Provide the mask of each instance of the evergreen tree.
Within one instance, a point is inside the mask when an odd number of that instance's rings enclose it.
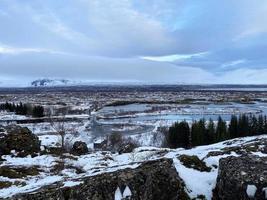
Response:
[[[220,115],[218,118],[218,120],[216,130],[216,140],[217,142],[222,141],[226,139],[227,139],[227,130],[226,123],[221,117]]]
[[[199,145],[198,140],[198,125],[197,121],[194,120],[191,127],[191,145],[193,146],[197,146]]]
[[[255,115],[254,115],[250,117],[248,125],[249,126],[249,130],[247,134],[245,135],[256,135],[258,131],[258,121]]]
[[[168,142],[170,147],[173,148],[183,147],[184,148],[188,148],[189,146],[190,129],[188,123],[185,121],[179,123],[177,122],[171,127],[170,127],[168,135]]]
[[[230,138],[234,138],[238,137],[238,120],[237,116],[233,115],[232,114],[228,129],[228,134]]]
[[[169,131],[167,137],[167,142],[169,147],[172,148],[177,148],[178,146],[178,135],[177,128],[179,123],[177,121],[176,123],[172,125],[169,129]]]
[[[196,144],[195,146],[201,145],[205,144],[205,138],[206,132],[205,121],[204,119],[200,119],[196,124],[197,128],[195,129],[197,129],[195,134],[196,136]]]
[[[258,126],[257,135],[264,134],[264,117],[261,115],[259,115],[258,120]]]
[[[215,127],[214,123],[212,119],[210,119],[207,126],[206,133],[205,141],[207,141],[204,143],[208,144],[211,144],[215,142]]]
[[[215,134],[214,133],[214,123],[212,122],[210,122],[209,132],[205,125],[206,123],[205,119],[201,119],[198,121],[194,121],[192,125],[191,131],[192,145],[195,146],[203,145],[212,143],[214,139],[213,139]]]
[[[43,117],[44,117],[44,108],[41,106],[34,106],[32,112],[32,116],[35,117],[40,117],[38,118]]]
[[[264,119],[264,123],[263,134],[267,134],[267,116],[265,114]]]
[[[247,116],[243,114],[244,115],[239,116],[238,125],[238,137],[248,136],[251,131],[250,130],[252,126],[250,125],[251,123]]]

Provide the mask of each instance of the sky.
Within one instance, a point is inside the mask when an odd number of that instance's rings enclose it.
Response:
[[[0,85],[22,85],[33,80],[41,78],[61,78],[73,80],[96,82],[151,83],[202,84],[267,84],[267,0],[227,0],[221,1],[207,0],[203,1],[188,0],[79,0],[0,0]]]

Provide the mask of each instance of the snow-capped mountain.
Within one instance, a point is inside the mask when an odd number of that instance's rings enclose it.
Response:
[[[46,79],[41,79],[35,80],[31,82],[30,86],[37,87],[45,87],[58,86],[62,86],[73,85],[74,83],[74,82],[69,80],[63,79],[52,79],[44,78]]]

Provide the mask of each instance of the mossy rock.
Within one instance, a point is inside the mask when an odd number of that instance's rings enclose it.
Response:
[[[6,181],[0,181],[0,189],[8,188],[8,187],[12,186],[12,182]]]
[[[248,146],[244,146],[244,150],[245,148],[246,152],[250,153],[248,152],[258,152],[259,150],[259,146],[257,145],[246,145]]]
[[[14,168],[7,166],[3,166],[1,167],[0,168],[0,176],[1,176],[13,179],[19,178],[23,178],[29,176],[35,176],[39,174],[40,172],[40,170],[36,167],[31,167],[27,168],[23,167],[18,168]]]
[[[49,154],[59,156],[63,154],[64,152],[62,148],[60,147],[49,147],[47,150],[47,154]]]
[[[22,127],[14,125],[10,125],[5,127],[6,134],[1,133],[0,142],[0,155],[6,155],[10,154],[11,151],[14,150],[17,152],[19,157],[24,157],[28,155],[33,155],[40,152],[40,143],[41,143],[38,137],[38,136],[35,135],[27,128]]]
[[[211,167],[206,166],[206,163],[198,158],[197,156],[182,155],[181,154],[178,158],[184,166],[188,168],[192,168],[199,171],[204,172],[209,172],[211,171]]]
[[[231,154],[227,152],[228,153],[226,153],[222,151],[212,151],[208,153],[206,157],[206,158],[211,157],[222,156],[220,155]]]
[[[54,174],[58,174],[63,170],[66,168],[65,162],[63,160],[61,161],[56,161],[56,163],[50,171],[51,172]]]

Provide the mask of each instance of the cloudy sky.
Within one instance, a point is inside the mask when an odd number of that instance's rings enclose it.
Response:
[[[118,82],[163,83],[251,83],[256,84],[267,83],[267,0],[225,0],[221,1],[207,0],[198,1],[192,0],[58,0],[0,0],[0,85],[11,84],[22,84],[28,81],[40,78],[63,78],[75,80],[98,82]]]

